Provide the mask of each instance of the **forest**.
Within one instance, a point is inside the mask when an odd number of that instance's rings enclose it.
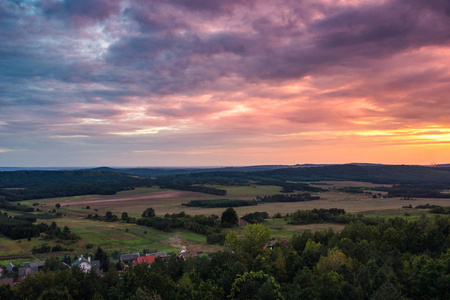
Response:
[[[375,225],[367,225],[359,221],[350,223],[339,233],[331,229],[314,232],[308,230],[294,235],[290,241],[273,241],[269,229],[261,224],[250,224],[245,227],[241,237],[231,233],[226,236],[225,250],[194,258],[183,259],[173,252],[166,260],[158,259],[151,265],[121,266],[110,262],[107,273],[100,277],[94,272],[84,273],[78,268],[69,269],[55,258],[47,260],[44,270],[35,276],[29,276],[17,287],[12,288],[8,285],[0,286],[0,299],[226,299],[450,299],[450,240],[449,235],[450,217],[435,216],[409,222],[401,218],[386,219]]]
[[[113,172],[72,171],[17,171],[9,172],[0,172],[0,196],[4,196],[7,201],[19,201],[33,199],[51,198],[73,196],[94,194],[107,195],[115,194],[116,192],[135,188],[141,186],[146,186],[150,185],[150,180],[141,178],[131,177],[125,174]]]
[[[374,165],[364,166],[348,164],[349,165],[335,165],[315,167],[289,167],[277,166],[237,168],[207,169],[189,169],[170,169],[165,172],[159,169],[156,177],[147,174],[146,169],[120,169],[100,168],[89,170],[67,171],[6,171],[0,172],[0,195],[8,201],[20,201],[25,200],[97,194],[102,195],[111,195],[120,191],[132,189],[139,187],[156,185],[165,188],[205,193],[222,196],[226,195],[226,190],[214,187],[210,185],[248,185],[252,184],[280,186],[283,193],[291,193],[296,191],[309,192],[322,192],[327,189],[310,185],[314,182],[330,180],[339,181],[363,181],[381,184],[394,184],[391,188],[381,187],[391,197],[417,197],[450,198],[450,193],[441,193],[442,190],[450,189],[450,168],[435,168],[419,166],[399,165]]]

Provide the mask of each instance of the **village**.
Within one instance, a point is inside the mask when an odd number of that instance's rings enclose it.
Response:
[[[24,281],[29,276],[36,276],[40,271],[44,271],[46,261],[38,261],[36,262],[26,262],[23,267],[18,266],[10,262],[6,266],[2,267],[0,265],[0,286],[8,284],[12,287]],[[146,264],[150,267],[158,258],[164,260],[170,256],[164,252],[156,252],[141,254],[136,252],[136,253],[121,254],[117,263],[120,267],[118,271],[120,276],[123,272],[123,269],[140,264]],[[102,269],[100,260],[94,260],[92,256],[88,255],[87,257],[80,255],[79,257],[75,257],[74,261],[69,264],[63,260],[61,263],[66,269],[79,268],[85,273],[94,272],[99,276],[103,276],[104,270]],[[187,251],[184,247],[177,256],[185,260],[188,258],[196,258],[200,255],[195,251]]]

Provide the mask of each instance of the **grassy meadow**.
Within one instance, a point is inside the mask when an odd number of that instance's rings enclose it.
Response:
[[[225,208],[212,208],[190,207],[182,205],[192,200],[233,199],[251,200],[258,196],[278,194],[281,188],[277,186],[261,186],[257,185],[239,186],[215,186],[214,187],[227,190],[227,196],[218,196],[186,191],[177,191],[155,187],[138,189],[120,192],[114,195],[106,196],[94,195],[23,201],[20,204],[30,206],[37,202],[41,213],[56,212],[62,214],[60,218],[48,219],[38,219],[38,223],[50,223],[55,221],[59,227],[68,226],[72,232],[80,236],[81,240],[75,243],[61,246],[74,251],[39,254],[31,254],[31,249],[46,244],[54,247],[55,241],[45,241],[40,238],[13,240],[0,237],[0,266],[12,261],[19,264],[28,261],[40,260],[50,256],[60,256],[66,254],[76,255],[94,252],[98,246],[108,253],[118,250],[122,253],[141,252],[144,248],[151,251],[179,252],[183,247],[200,252],[210,252],[220,250],[220,246],[206,244],[206,236],[182,230],[173,231],[168,233],[151,228],[122,222],[104,222],[85,219],[88,214],[103,216],[109,211],[121,218],[122,212],[127,212],[129,216],[138,218],[146,208],[152,207],[159,216],[183,211],[191,215],[221,215]],[[236,211],[240,217],[248,213],[265,211],[271,216],[279,212],[284,218],[266,220],[264,224],[270,227],[273,238],[290,239],[295,233],[309,229],[314,231],[330,228],[339,232],[344,226],[336,224],[289,225],[283,216],[299,209],[328,208],[343,208],[349,213],[362,213],[366,216],[387,218],[400,217],[412,220],[420,218],[423,214],[427,214],[427,210],[407,209],[401,207],[410,205],[415,206],[429,203],[444,206],[450,206],[450,199],[424,199],[402,200],[398,198],[376,198],[363,194],[352,194],[331,190],[320,194],[321,200],[287,203],[266,203],[255,206],[235,207]],[[321,187],[342,187],[343,183],[326,182],[326,185],[317,185]],[[1,259],[11,255],[28,256],[12,259]],[[372,186],[367,183],[346,182],[360,186]],[[6,211],[11,217],[20,213],[12,211]],[[241,227],[232,230],[240,231],[245,222],[241,222]],[[58,202],[62,206],[58,209],[54,207]]]

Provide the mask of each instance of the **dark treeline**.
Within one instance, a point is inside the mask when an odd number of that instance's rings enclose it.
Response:
[[[207,208],[222,207],[226,208],[227,207],[235,207],[248,206],[257,205],[257,201],[251,200],[239,200],[219,199],[216,199],[212,200],[192,200],[186,204],[182,205],[193,207],[202,207]]]
[[[437,214],[450,214],[450,207],[446,207],[438,206],[433,208],[429,211],[432,213]]]
[[[188,215],[184,212],[170,214],[166,214],[164,217],[156,216],[153,209],[149,208],[143,213],[141,218],[128,217],[126,212],[122,213],[121,219],[116,215],[112,214],[110,211],[106,212],[105,216],[100,216],[97,214],[88,214],[87,219],[109,222],[116,222],[120,221],[150,227],[167,232],[171,232],[172,230],[181,228],[193,232],[205,235],[209,235],[215,233],[221,233],[221,223],[218,215],[203,216],[205,215],[193,215],[195,216]]]
[[[235,252],[219,251],[196,259],[190,258],[185,260],[174,253],[164,261],[158,258],[151,266],[139,265],[125,268],[121,277],[114,264],[110,264],[107,272],[100,278],[94,271],[86,274],[77,268],[67,269],[53,260],[46,262],[45,271],[35,276],[29,276],[13,290],[8,285],[0,286],[0,299],[99,299],[114,300],[137,299],[324,299],[375,299],[450,299],[450,240],[449,236],[450,218],[435,216],[409,222],[401,218],[384,219],[376,225],[367,225],[359,221],[350,223],[340,232],[329,230],[313,232],[307,230],[294,236],[286,244],[278,242],[271,247],[260,247],[260,242],[266,242],[270,239],[258,240],[258,234],[241,238],[241,248]]]
[[[157,177],[173,175],[186,174],[209,172],[219,173],[220,172],[248,172],[263,171],[291,167],[287,165],[258,165],[256,166],[230,167],[206,168],[167,168],[163,167],[159,168],[120,168],[116,169],[107,167],[101,167],[88,170],[93,171],[97,171],[120,172],[126,174],[138,175],[140,176]]]
[[[318,196],[311,196],[311,194],[307,193],[303,193],[299,194],[279,194],[264,196],[257,196],[256,199],[259,202],[298,202],[309,201],[318,200],[321,198]]]
[[[209,183],[224,184],[247,184],[251,181],[264,183],[279,181],[289,183],[292,181],[304,182],[334,180],[341,181],[363,181],[384,184],[413,184],[417,183],[448,184],[450,181],[450,168],[435,168],[407,165],[382,165],[362,166],[347,164],[349,165],[338,165],[314,167],[284,168],[266,171],[254,172],[206,172],[191,174],[164,176],[158,178],[159,181],[163,181],[187,184],[205,184]]]
[[[369,191],[379,192],[383,192],[381,191],[388,192],[391,190],[391,187],[383,186],[366,187],[356,186],[344,186],[346,187],[332,188],[335,190],[341,192],[358,194],[367,193],[372,193]]]
[[[263,172],[204,172],[202,173],[198,173],[179,175],[163,176],[158,178],[158,184],[163,187],[168,187],[176,189],[175,187],[179,185],[184,186],[191,186],[207,184],[226,185],[238,185],[238,186],[255,184],[262,185],[272,185],[279,186],[283,189],[280,191],[287,193],[297,191],[318,192],[325,191],[324,189],[308,185],[310,184],[292,182],[284,180],[275,179],[265,176]]]
[[[111,211],[107,211],[104,216],[100,216],[97,214],[91,215],[93,214],[88,214],[87,219],[102,221],[107,222],[115,222],[119,221],[119,217],[118,216],[113,214]],[[128,215],[126,212],[124,216],[122,213],[122,217],[120,220],[124,221],[128,223],[136,223],[136,218],[132,217],[128,217]]]
[[[389,189],[388,196],[390,197],[421,198],[450,198],[450,193],[441,193],[441,190],[446,189],[450,189],[450,184],[442,185],[444,184],[432,184],[434,185],[426,184],[411,184],[407,185],[396,185]]]
[[[20,219],[10,218],[0,213],[0,234],[12,239],[18,239],[36,237],[41,233],[40,228],[36,226],[31,222],[27,220]]]
[[[14,204],[7,201],[5,201],[5,197],[4,196],[0,196],[0,208],[7,210],[19,211],[22,212],[33,212],[35,209],[32,207],[30,207],[22,205],[19,203]]]
[[[350,181],[370,182],[382,184],[402,184],[425,183],[440,183],[447,184],[450,180],[450,168],[433,168],[420,166],[406,165],[384,165],[362,166],[349,164],[347,165],[337,165],[312,168],[292,168],[280,169],[263,172],[265,176],[285,180],[308,181],[322,181],[327,180]]]
[[[180,213],[167,214],[163,217],[151,216],[153,217],[144,217],[137,219],[136,223],[139,225],[143,225],[168,232],[172,231],[174,229],[181,228],[197,233],[207,235],[214,233],[220,233],[220,218],[216,215],[207,216],[201,215],[194,215],[196,216],[187,215],[183,212]]]
[[[246,172],[210,172],[206,171],[201,173],[181,174],[175,175],[161,176],[157,178],[157,181],[160,186],[175,185],[201,185],[205,184],[228,185],[239,185],[248,184],[248,177]]]
[[[269,218],[269,216],[267,212],[256,212],[252,213],[249,213],[243,216],[242,219],[252,224],[264,222],[264,220]]]
[[[367,223],[373,224],[373,219],[366,218],[362,215],[352,215],[346,214],[345,209],[331,208],[329,209],[298,210],[289,215],[291,219],[290,224],[300,225],[302,224],[325,223],[334,223],[347,224],[359,220],[363,220]]]
[[[18,239],[37,237],[44,233],[44,239],[48,240],[53,239],[76,241],[81,238],[80,237],[70,232],[70,230],[66,225],[62,231],[53,221],[50,225],[44,223],[36,224],[32,224],[37,220],[33,217],[31,221],[30,218],[12,218],[0,213],[0,234],[13,240]]]
[[[119,191],[132,189],[139,186],[146,186],[150,184],[150,180],[131,177],[122,173],[104,172],[78,171],[16,171],[12,172],[0,172],[0,196],[4,196],[9,201],[19,201],[23,200],[73,196],[95,194],[101,194],[105,195],[114,194]]]
[[[291,193],[295,191],[314,192],[322,192],[327,190],[318,187],[314,187],[308,184],[299,182],[290,182],[282,180],[270,179],[260,179],[258,182],[259,185],[271,185],[278,186],[282,187],[282,188],[281,192],[286,193]]]
[[[162,188],[166,188],[171,189],[188,191],[205,193],[210,194],[222,196],[226,195],[226,190],[209,187],[194,185],[174,184],[161,184],[160,187]]]

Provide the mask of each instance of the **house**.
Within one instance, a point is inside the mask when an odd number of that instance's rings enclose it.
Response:
[[[265,250],[266,249],[270,249],[272,250],[275,245],[278,241],[277,240],[273,240],[271,241],[267,244],[265,245],[263,249]],[[287,244],[287,240],[282,240],[281,243],[286,244]]]
[[[5,271],[12,272],[14,267],[15,267],[15,265],[11,263],[7,264],[9,265],[6,265],[5,269],[7,270]]]
[[[24,281],[27,276],[30,275],[35,275],[39,272],[39,268],[36,266],[32,266],[34,267],[19,267],[18,270],[18,281],[20,282]]]
[[[138,264],[146,264],[150,265],[155,261],[156,257],[157,256],[139,256],[138,258],[132,261],[135,266]]]
[[[11,287],[14,286],[14,282],[13,278],[3,278],[5,279],[0,279],[0,286],[3,285],[9,284]]]
[[[100,267],[100,261],[98,260],[92,260],[92,262],[90,257],[86,258],[81,255],[79,258],[72,263],[72,267],[78,267],[83,270],[83,272],[87,273],[93,269],[94,270],[99,274],[98,270],[102,275],[103,272],[101,272]]]
[[[26,262],[24,265],[24,267],[28,267],[32,268],[36,267],[39,269],[37,270],[42,270],[45,264],[45,261],[40,261],[36,262]]]
[[[274,244],[275,246],[276,240],[272,240],[263,247],[264,250],[269,249],[271,249],[272,251]]]
[[[170,256],[165,253],[167,252],[155,252],[153,253],[147,253],[146,256],[155,256],[156,258],[160,257],[159,258],[165,259]]]
[[[198,257],[198,253],[195,251],[193,251],[191,252],[184,249],[180,252],[180,256],[178,257],[182,257],[184,259],[188,258],[186,257],[190,257],[197,258]]]
[[[40,261],[36,262],[26,262],[24,265],[24,267],[19,267],[18,270],[18,281],[20,282],[24,280],[28,275],[32,274],[36,275],[39,271],[43,269],[45,262],[46,261]]]
[[[139,253],[131,253],[129,254],[124,254],[120,256],[120,260],[121,264],[127,264],[137,259],[140,255]]]

